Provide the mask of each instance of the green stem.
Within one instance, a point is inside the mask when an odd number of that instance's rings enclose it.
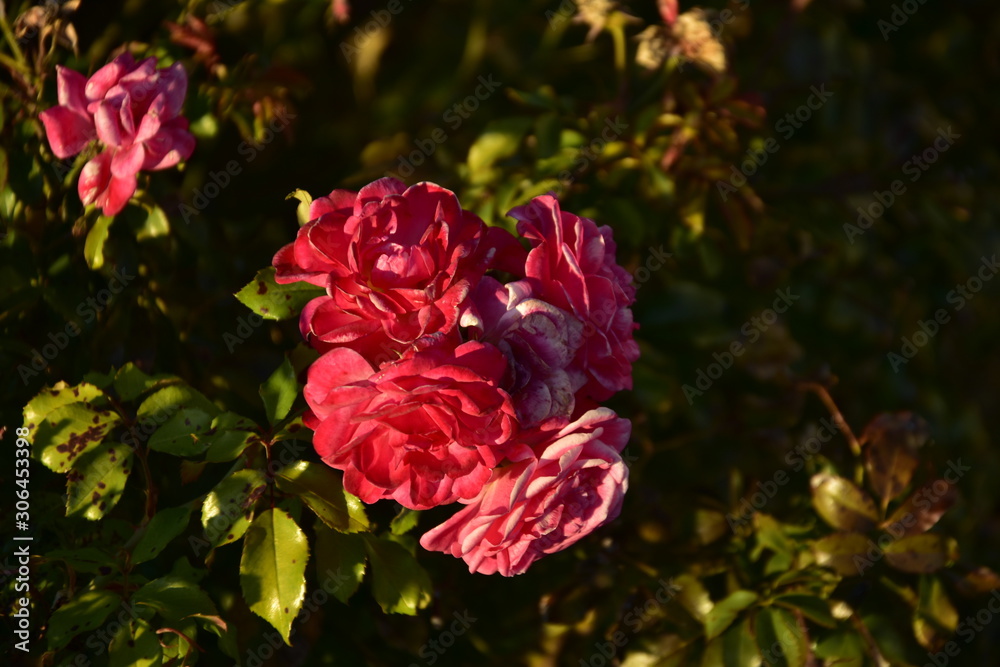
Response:
[[[0,29],[3,33],[5,38],[8,43],[15,58],[19,65],[19,69],[25,72],[29,72],[24,55],[7,21],[6,15],[0,15]]]

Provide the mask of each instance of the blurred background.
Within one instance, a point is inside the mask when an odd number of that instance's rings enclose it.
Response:
[[[0,267],[0,417],[9,430],[21,424],[21,407],[43,387],[132,362],[147,371],[175,373],[225,408],[262,420],[256,388],[300,341],[296,321],[257,323],[233,295],[297,232],[295,189],[319,196],[393,174],[410,184],[427,179],[449,188],[490,224],[510,225],[506,210],[553,190],[567,209],[612,227],[621,263],[639,284],[635,311],[642,354],[634,369],[634,390],[615,397],[611,407],[633,421],[629,491],[620,519],[513,580],[469,574],[458,559],[416,550],[433,586],[431,604],[413,617],[383,614],[364,583],[347,604],[330,600],[297,629],[292,646],[261,652],[269,627],[240,600],[237,547],[219,549],[200,581],[236,633],[242,665],[983,665],[1000,664],[1000,622],[988,608],[1000,564],[1000,456],[990,434],[999,427],[1000,356],[994,352],[1000,325],[998,154],[996,88],[1000,64],[1000,7],[984,1],[739,0],[695,6],[640,1],[570,0],[126,1],[5,2],[6,22],[32,71],[23,77],[4,63]],[[48,148],[36,113],[55,103],[55,63],[91,74],[127,44],[135,53],[183,62],[191,78],[185,112],[199,143],[183,169],[155,173],[140,198],[111,225],[97,269],[86,243],[92,222]],[[868,429],[863,446],[906,432],[909,494],[959,461],[964,468],[929,530],[941,540],[896,561],[875,556],[860,575],[827,554],[868,554],[821,541],[841,526],[825,512],[816,474],[853,475],[863,461],[842,429],[809,445],[835,406],[858,437],[879,414],[897,415]],[[32,493],[52,511],[36,540],[53,545],[104,539],[102,524],[61,518],[62,477],[36,466]],[[42,368],[30,365],[40,349],[122,268],[137,276]],[[194,493],[175,480],[176,463],[163,457],[161,503]],[[205,569],[181,538],[145,574],[183,559]],[[208,637],[200,664],[233,664]],[[416,535],[450,515],[442,507],[420,515]],[[53,572],[44,589],[54,606],[66,579]],[[371,507],[372,522],[386,526],[398,507]],[[76,664],[70,649],[30,664]],[[900,506],[902,492],[881,502],[880,522]],[[318,587],[322,573],[310,565],[308,591]],[[131,510],[124,500],[116,511],[127,527]],[[8,489],[13,462],[0,475]]]

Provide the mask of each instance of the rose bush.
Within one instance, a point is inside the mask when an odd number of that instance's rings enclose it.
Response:
[[[78,193],[84,205],[95,203],[105,215],[112,216],[121,211],[137,189],[137,173],[169,168],[190,157],[195,145],[195,139],[188,130],[188,120],[179,114],[187,91],[187,74],[180,63],[156,70],[156,58],[148,58],[139,63],[126,51],[88,78],[72,70],[57,65],[57,88],[59,104],[39,114],[51,148],[56,157],[65,159],[82,152],[95,137],[105,148],[84,166],[78,182]]]
[[[497,468],[479,496],[445,522],[424,534],[419,542],[425,549],[447,553],[465,560],[471,572],[512,576],[525,572],[532,563],[545,555],[564,549],[618,515],[628,483],[628,470],[619,454],[628,442],[632,424],[604,407],[587,412],[578,420],[556,431],[541,431],[535,436],[539,441],[517,462]]]
[[[464,557],[474,571],[520,574],[539,556],[563,549],[617,514],[628,478],[618,455],[628,439],[630,423],[594,405],[630,384],[631,363],[638,355],[629,305],[635,300],[628,274],[616,264],[610,229],[560,210],[555,198],[546,195],[512,211],[520,233],[533,247],[529,253],[505,229],[490,227],[461,206],[455,194],[430,182],[410,186],[385,177],[356,191],[336,190],[309,203],[309,221],[273,259],[277,284],[305,282],[324,288],[327,293],[310,301],[299,316],[302,336],[323,355],[308,369],[304,393],[309,408],[304,423],[314,430],[314,447],[326,464],[344,472],[344,487],[366,503],[390,498],[416,511],[454,502],[473,503],[427,537],[426,547]],[[485,272],[498,269],[519,278],[505,284]],[[482,531],[506,522],[501,535]]]

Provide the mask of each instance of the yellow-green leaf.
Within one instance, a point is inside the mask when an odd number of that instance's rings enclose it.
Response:
[[[246,534],[240,566],[240,580],[244,597],[251,610],[269,622],[280,633],[286,644],[290,644],[291,625],[300,610],[305,593],[305,579],[304,574],[309,555],[309,548],[305,534],[287,513],[279,509],[267,509],[254,520]]]

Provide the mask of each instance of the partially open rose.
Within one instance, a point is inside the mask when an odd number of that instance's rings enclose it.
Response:
[[[60,158],[67,158],[79,153],[96,137],[106,148],[83,167],[78,184],[79,197],[84,204],[96,203],[105,215],[114,215],[121,211],[136,190],[138,172],[169,168],[190,157],[195,145],[194,137],[188,132],[188,122],[180,113],[187,89],[187,75],[180,62],[157,71],[155,58],[148,58],[137,64],[130,53],[124,53],[97,71],[89,80],[77,72],[57,65],[57,91],[59,104],[39,114],[53,153]]]
[[[609,226],[599,227],[591,220],[561,210],[558,201],[550,195],[534,198],[530,204],[512,209],[508,215],[518,220],[517,231],[531,242],[533,249],[529,252],[525,270],[526,278],[535,296],[573,314],[584,323],[583,342],[574,361],[587,376],[588,380],[582,395],[597,402],[610,398],[615,392],[632,387],[631,363],[639,358],[639,348],[633,337],[634,325],[630,307],[635,299],[635,289],[631,284],[631,276],[615,262],[616,247]]]
[[[497,468],[479,496],[448,520],[424,534],[419,542],[425,549],[447,553],[465,560],[471,572],[511,576],[525,572],[532,563],[543,556],[566,548],[619,514],[628,479],[628,470],[619,454],[627,443],[632,428],[629,420],[618,418],[610,409],[600,408],[585,413],[579,420],[547,435],[532,447],[533,452],[513,455],[517,462]]]

